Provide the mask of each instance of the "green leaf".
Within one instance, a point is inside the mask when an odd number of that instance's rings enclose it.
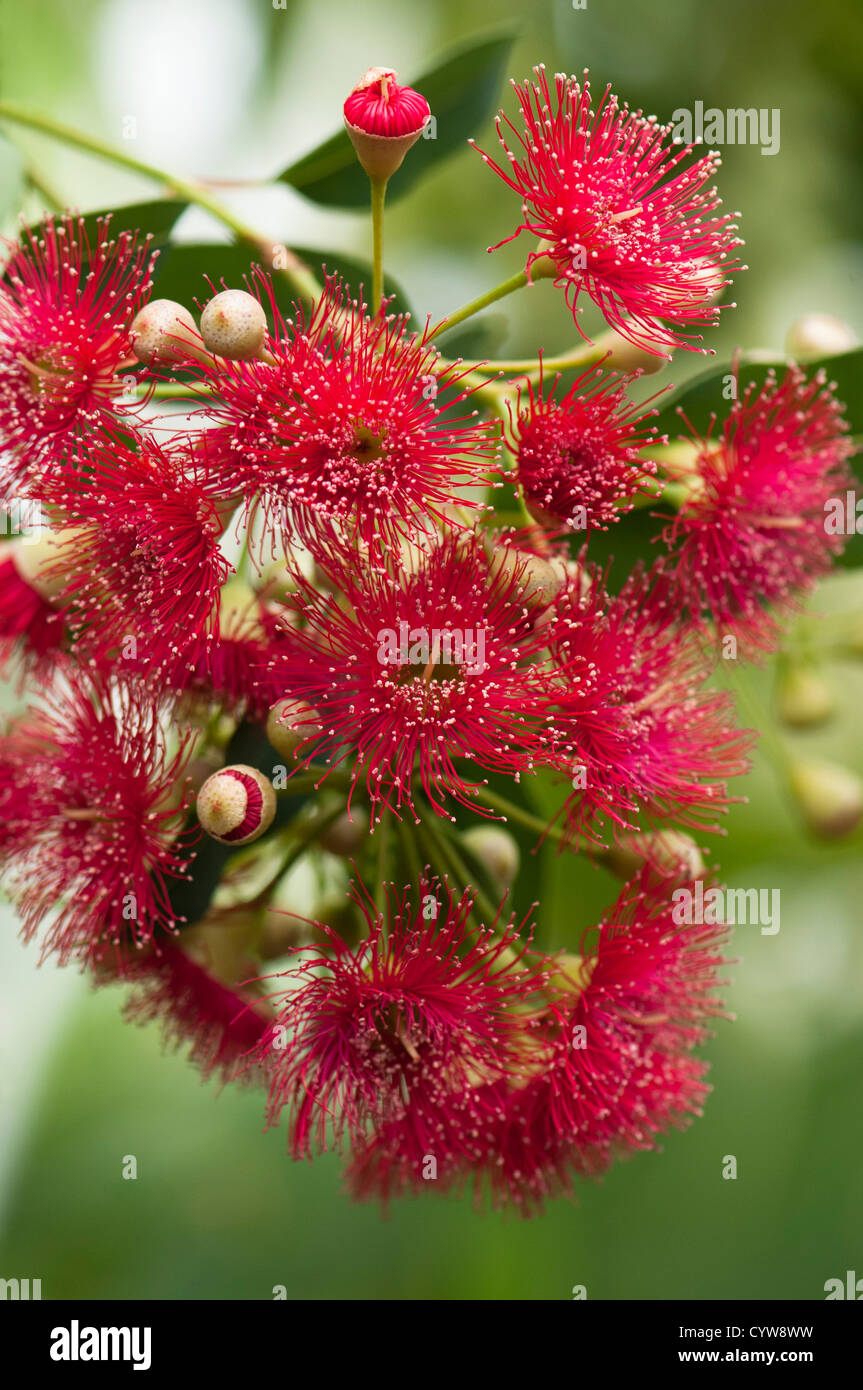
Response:
[[[729,365],[712,368],[694,377],[666,397],[655,422],[660,433],[689,438],[689,431],[677,412],[680,407],[696,432],[702,434],[708,429],[713,412],[722,419],[732,407],[727,391],[731,370]],[[802,365],[809,376],[822,366],[829,382],[836,382],[838,399],[845,404],[848,421],[855,436],[863,433],[863,348],[852,352],[820,358]],[[764,383],[771,368],[780,379],[788,363],[780,356],[771,362],[754,362],[742,356],[740,368],[740,390],[753,381],[758,388]]]
[[[98,221],[110,216],[111,235],[126,231],[138,231],[152,236],[152,245],[155,250],[166,244],[175,225],[188,206],[186,200],[166,199],[125,205],[112,209],[104,209],[88,213],[82,218],[88,240],[95,241]],[[35,234],[45,225],[43,220],[31,229]]]
[[[188,871],[192,877],[170,880],[168,884],[168,897],[173,914],[181,924],[191,926],[200,921],[207,912],[230,857],[238,852],[236,847],[223,844],[201,831],[194,806],[189,812],[183,828],[183,843],[187,842],[193,831],[200,831],[200,837],[194,841],[193,857]]]
[[[461,149],[488,116],[497,99],[515,34],[511,30],[477,40],[447,55],[437,66],[411,80],[411,84],[428,99],[433,119],[428,128],[429,138],[422,137],[408,154],[403,165],[391,178],[387,195],[389,202],[403,195],[421,179],[426,172],[454,151]],[[288,183],[312,201],[330,206],[365,207],[369,202],[369,183],[345,131],[341,131],[277,175],[280,181]]]
[[[509,331],[509,323],[505,314],[494,313],[484,315],[469,323],[455,326],[450,333],[442,332],[438,341],[447,357],[451,359],[461,357],[467,362],[476,362],[491,358],[498,352]]]
[[[260,264],[260,257],[242,245],[226,243],[170,245],[159,254],[154,277],[154,294],[159,297],[173,299],[191,308],[199,300],[203,305],[211,296],[210,279],[217,290],[222,288],[222,280],[230,288],[242,288],[254,264]],[[354,294],[358,292],[361,284],[369,291],[372,281],[372,267],[366,262],[342,252],[323,251],[305,247],[292,247],[292,251],[323,280],[323,269],[344,279]],[[393,297],[391,312],[410,313],[410,306],[400,285],[387,275],[384,286],[386,295]],[[284,278],[275,273],[273,280],[276,300],[282,313],[290,314],[294,295]]]

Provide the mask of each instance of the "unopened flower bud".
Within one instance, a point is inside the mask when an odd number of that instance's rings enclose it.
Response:
[[[386,68],[370,68],[348,97],[344,105],[345,126],[361,165],[372,180],[386,182],[400,166],[407,152],[419,138],[430,117],[430,108],[425,98],[411,88],[399,86],[396,71]]]
[[[201,357],[200,337],[192,314],[180,303],[166,298],[150,301],[138,314],[131,324],[132,351],[140,362],[148,366],[170,365]]]
[[[562,271],[550,253],[551,245],[548,241],[539,241],[533,260],[529,261],[528,274],[532,282],[543,279],[557,280]]]
[[[726,276],[721,266],[705,257],[696,259],[691,265],[684,285],[675,287],[674,298],[674,312],[669,312],[666,316],[672,319],[688,319],[694,314],[702,311],[718,299],[726,283]]]
[[[833,689],[816,668],[808,665],[789,664],[782,669],[778,678],[776,698],[777,712],[783,723],[792,728],[808,728],[822,724],[832,716],[837,706]]]
[[[293,759],[300,745],[320,734],[322,729],[317,713],[313,708],[301,701],[285,698],[276,703],[269,712],[266,728],[267,737],[274,748],[286,759]]]
[[[863,783],[855,773],[837,764],[814,759],[801,761],[793,766],[789,774],[790,788],[795,801],[809,829],[822,838],[841,838],[855,829],[863,816]]]
[[[252,295],[243,290],[229,289],[216,294],[209,302],[202,313],[200,329],[206,347],[214,354],[230,361],[247,361],[259,357],[263,348],[267,329],[266,314],[260,302]]]
[[[509,888],[516,878],[519,869],[520,857],[518,846],[513,837],[501,827],[493,825],[476,825],[465,831],[462,837],[464,844],[477,860],[486,868],[497,885],[503,891]]]
[[[518,576],[513,588],[526,602],[541,605],[551,603],[566,583],[568,578],[564,560],[557,557],[544,558],[513,546],[498,544],[492,549],[489,559],[489,575],[492,580],[500,579],[506,585]]]
[[[349,858],[355,855],[369,837],[369,824],[358,811],[350,813],[346,811],[319,834],[317,838],[318,844],[325,850],[334,855]]]
[[[835,316],[823,313],[809,313],[797,318],[791,326],[786,337],[786,350],[789,356],[800,359],[837,354],[849,351],[859,346],[857,336],[846,322]]]
[[[248,765],[239,764],[226,767],[208,778],[197,795],[197,813],[203,829],[214,838],[224,843],[240,846],[259,838],[272,824],[276,809],[276,797],[271,782],[256,769]]]
[[[663,369],[670,357],[670,348],[658,345],[656,351],[651,351],[630,341],[615,330],[610,329],[597,337],[595,347],[607,354],[601,361],[604,369],[628,373],[639,371],[647,376]]]
[[[699,847],[689,835],[676,830],[666,829],[653,832],[626,835],[608,849],[596,856],[609,871],[624,881],[628,881],[637,875],[648,862],[665,877],[677,879],[697,879],[703,877],[705,868]]]

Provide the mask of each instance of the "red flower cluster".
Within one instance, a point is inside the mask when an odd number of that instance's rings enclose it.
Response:
[[[841,542],[824,527],[824,502],[847,485],[845,422],[826,378],[794,368],[742,393],[681,465],[644,406],[596,348],[574,379],[550,381],[540,358],[510,381],[503,365],[447,359],[431,326],[412,332],[406,316],[369,312],[360,292],[330,278],[313,304],[282,314],[271,278],[255,270],[248,290],[223,290],[199,329],[185,306],[152,299],[147,241],[69,216],[46,221],[11,248],[0,286],[0,451],[7,518],[23,501],[38,508],[48,534],[12,538],[0,565],[0,659],[35,695],[0,737],[0,866],[19,908],[25,938],[104,979],[131,983],[130,1018],[159,1021],[206,1074],[267,1084],[269,1121],[286,1116],[294,1155],[345,1144],[350,1185],[359,1196],[468,1185],[527,1211],[700,1110],[706,1067],[691,1054],[718,1013],[719,932],[674,921],[670,895],[687,857],[662,870],[654,832],[681,826],[713,832],[752,743],[736,726],[732,699],[710,684],[715,634],[760,651],[778,642],[780,618],[825,570]],[[500,125],[508,165],[496,170],[524,201],[523,227],[539,239],[527,271],[555,275],[575,313],[585,295],[632,344],[661,354],[691,343],[690,328],[714,322],[737,240],[710,184],[718,160],[668,147],[668,129],[567,77],[516,87],[525,129]],[[494,817],[520,823],[560,849],[636,853],[635,876],[577,951],[538,953],[502,898],[513,874],[475,838]],[[347,100],[345,120],[377,193],[425,127],[429,105],[387,69],[371,70]],[[354,888],[326,922],[302,921],[286,970],[266,965],[288,954],[278,914],[302,853],[353,861]],[[622,574],[596,551],[629,510],[657,507],[660,557]],[[160,415],[160,397],[181,389],[195,402],[192,415]],[[540,784],[543,818],[523,805],[525,784]]]
[[[331,933],[328,951],[302,950],[295,968],[276,978],[287,985],[275,1022],[253,1055],[271,1074],[268,1117],[288,1116],[292,1151],[298,1158],[347,1139],[353,1152],[348,1176],[356,1194],[391,1196],[432,1183],[444,1189],[471,1184],[530,1213],[547,1197],[570,1188],[573,1172],[599,1172],[620,1150],[652,1147],[658,1132],[697,1113],[705,1094],[704,1066],[689,1055],[720,1008],[715,992],[720,959],[717,928],[678,928],[672,920],[667,885],[646,871],[639,883],[623,894],[578,958],[536,956],[512,927],[471,927],[469,896],[456,901],[436,882],[423,883],[419,908],[401,899],[384,914],[361,902],[369,934],[356,952]]]

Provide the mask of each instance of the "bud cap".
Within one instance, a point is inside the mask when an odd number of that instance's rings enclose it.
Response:
[[[396,72],[388,68],[370,68],[350,94],[344,104],[345,125],[360,163],[371,179],[385,182],[400,166],[406,154],[420,136],[430,117],[430,109],[427,100],[412,88],[399,86]]]
[[[200,823],[205,831],[220,842],[239,846],[250,842],[263,835],[273,822],[276,809],[276,797],[271,782],[256,769],[247,765],[230,765],[215,773],[205,781],[197,796],[197,811]]]

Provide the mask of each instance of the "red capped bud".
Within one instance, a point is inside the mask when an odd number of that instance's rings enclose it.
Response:
[[[386,68],[370,68],[354,89],[344,104],[345,125],[360,163],[371,179],[386,182],[400,166],[407,152],[419,138],[430,117],[430,109],[427,100],[412,88],[399,86],[396,71]]]
[[[131,324],[132,350],[137,359],[146,366],[169,365],[202,356],[200,337],[192,314],[180,303],[167,299],[150,301],[138,314]]]
[[[473,855],[487,870],[497,885],[504,891],[510,887],[516,878],[519,869],[520,857],[518,846],[513,837],[501,827],[493,825],[478,825],[468,829],[462,836],[464,844]]]
[[[792,728],[809,728],[822,724],[832,716],[836,708],[836,701],[833,689],[816,668],[808,665],[786,664],[779,674],[776,694],[777,712],[783,723]]]
[[[313,708],[301,701],[286,698],[277,702],[271,709],[268,716],[266,728],[267,737],[274,748],[286,759],[293,759],[299,747],[308,740],[319,735],[323,731],[317,713]]]
[[[846,322],[833,315],[821,313],[809,313],[796,319],[789,330],[786,340],[786,350],[790,356],[800,359],[837,354],[849,351],[859,346],[857,336]]]
[[[259,838],[272,824],[276,809],[276,797],[271,782],[252,766],[239,764],[226,767],[207,778],[198,795],[196,806],[199,820],[204,830],[214,838],[224,843],[240,846]]]
[[[206,306],[202,314],[200,329],[204,342],[209,351],[229,361],[245,361],[258,358],[263,350],[267,327],[266,314],[260,302],[252,295],[243,290],[229,289],[217,294]]]
[[[855,773],[837,764],[814,759],[802,761],[793,766],[789,774],[789,785],[795,801],[809,829],[819,836],[827,839],[840,838],[854,830],[863,818],[863,783]]]

